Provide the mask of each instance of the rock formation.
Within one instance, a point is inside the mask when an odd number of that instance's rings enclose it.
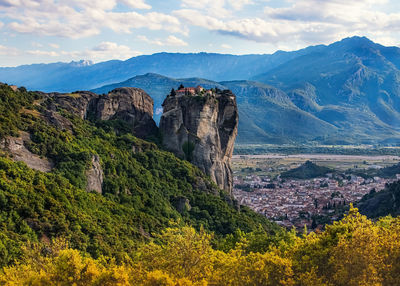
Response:
[[[106,95],[98,95],[94,93],[86,91],[82,91],[66,94],[53,93],[48,95],[55,100],[56,104],[83,119],[89,118],[101,120],[105,120],[120,119],[126,122],[131,126],[133,134],[138,137],[143,138],[153,135],[157,132],[157,127],[153,119],[153,101],[151,97],[141,89],[128,87],[114,89]]]
[[[98,100],[100,96],[94,93],[86,91],[80,91],[66,94],[52,93],[48,95],[54,100],[56,104],[65,109],[69,112],[83,119],[87,118],[88,113],[96,109]]]
[[[47,95],[51,102],[44,114],[47,121],[58,128],[71,131],[73,127],[72,123],[58,112],[59,107],[65,109],[69,112],[83,119],[106,120],[113,120],[118,119],[124,121],[131,129],[133,134],[138,137],[145,139],[152,135],[157,134],[158,129],[153,119],[153,101],[151,97],[141,89],[128,87],[126,88],[118,88],[113,90],[106,95],[100,95],[90,92],[82,91],[66,94],[52,93]],[[103,176],[103,172],[98,155],[93,155],[90,168],[86,171],[87,183],[86,190],[102,193]],[[133,147],[133,151],[140,151],[140,148]]]
[[[103,176],[103,169],[101,168],[100,161],[100,157],[97,155],[93,155],[92,158],[92,163],[90,168],[86,173],[87,181],[86,190],[89,191],[95,191],[99,193],[102,193]]]
[[[153,99],[141,89],[129,87],[122,88],[116,88],[106,95],[100,96],[97,104],[96,113],[96,117],[101,120],[120,119],[128,123],[132,126],[135,136],[145,138],[150,135],[155,134],[157,127],[153,119]]]
[[[238,118],[238,111],[236,103],[236,96],[231,92],[227,90],[210,93],[206,93],[176,96],[170,95],[166,98],[163,104],[164,111],[160,123],[160,129],[163,139],[163,145],[179,157],[186,159],[198,167],[208,175],[221,188],[231,193],[233,184],[232,172],[230,162],[232,156],[235,138],[237,134]]]
[[[49,172],[53,169],[53,164],[50,160],[42,158],[39,156],[30,152],[25,146],[25,142],[30,142],[30,137],[29,133],[24,132],[20,132],[20,137],[8,137],[4,139],[0,143],[0,148],[7,151],[12,157],[16,161],[21,161],[25,163],[29,167],[36,170],[44,172]]]
[[[55,111],[51,110],[46,110],[43,115],[44,115],[44,119],[50,124],[55,126],[57,128],[66,131],[72,131],[73,123],[72,125],[71,121],[64,117],[62,115]]]

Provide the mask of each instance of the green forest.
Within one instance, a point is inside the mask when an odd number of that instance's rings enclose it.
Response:
[[[58,107],[50,95],[21,88],[15,91],[5,84],[0,84],[0,143],[6,146],[7,138],[20,136],[24,132],[30,134],[30,139],[23,143],[33,153],[53,163],[53,170],[47,173],[31,169],[25,163],[13,161],[13,156],[3,147],[0,156],[0,285],[400,285],[400,219],[388,216],[372,222],[352,207],[342,220],[326,227],[325,231],[299,234],[294,231],[287,231],[246,207],[240,205],[228,194],[221,190],[195,166],[161,149],[156,138],[152,142],[139,139],[130,134],[123,122],[83,120]],[[86,190],[86,174],[95,155],[99,156],[104,175],[102,194]],[[46,110],[55,105],[58,114],[71,123],[71,129],[56,128],[46,117]]]
[[[139,139],[120,128],[122,122],[92,122],[80,119],[59,109],[59,113],[72,122],[72,130],[61,130],[48,123],[43,115],[49,104],[53,104],[52,99],[41,93],[29,92],[22,88],[15,92],[7,85],[0,85],[0,135],[2,140],[8,136],[19,136],[19,132],[28,132],[31,136],[31,141],[25,143],[30,151],[54,162],[54,168],[49,174],[30,169],[23,162],[15,162],[4,150],[0,162],[0,231],[1,266],[8,265],[20,257],[22,245],[27,242],[38,242],[59,237],[66,238],[72,247],[88,253],[95,258],[105,255],[114,257],[119,261],[132,252],[138,242],[144,241],[172,223],[185,224],[215,232],[220,237],[238,230],[249,232],[261,228],[267,233],[276,234],[283,233],[281,229],[264,218],[245,207],[239,207],[228,194],[220,190],[199,170],[188,162],[179,159],[171,153],[160,150],[156,144]],[[103,194],[85,191],[86,170],[90,167],[92,155],[99,155],[104,173]],[[190,207],[182,209],[176,204],[183,199],[188,200]]]

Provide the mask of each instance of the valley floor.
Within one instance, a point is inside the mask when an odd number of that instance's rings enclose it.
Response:
[[[295,154],[291,155],[275,154],[265,154],[261,155],[235,155],[233,159],[234,181],[234,195],[241,205],[245,205],[286,227],[295,227],[299,230],[305,226],[314,228],[338,219],[343,212],[341,210],[358,201],[372,190],[379,191],[383,189],[386,184],[393,182],[397,178],[385,178],[373,175],[361,177],[360,173],[367,173],[397,164],[400,160],[400,156],[384,155],[378,156],[358,155],[308,154]],[[330,173],[323,177],[302,180],[294,179],[280,179],[280,173],[297,167],[309,159],[320,166],[325,166],[337,171],[334,173]]]

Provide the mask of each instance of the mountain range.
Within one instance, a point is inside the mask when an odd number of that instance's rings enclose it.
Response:
[[[206,88],[217,87],[221,89],[230,89],[236,94],[240,117],[237,143],[269,144],[315,143],[320,144],[392,144],[396,145],[400,143],[400,49],[396,47],[385,47],[375,43],[364,37],[353,37],[328,45],[313,46],[294,52],[277,52],[271,55],[246,55],[240,56],[202,53],[196,54],[178,54],[162,53],[146,56],[135,57],[125,61],[111,61],[95,64],[88,62],[80,62],[33,65],[10,68],[0,68],[0,81],[46,91],[55,91],[66,92],[89,88],[98,93],[105,93],[117,87],[130,86],[142,88],[153,97],[155,104],[155,119],[157,123],[162,112],[161,105],[167,93],[181,84],[188,86],[200,84]]]
[[[93,64],[89,61],[84,61],[65,63],[37,64],[14,67],[6,67],[0,68],[0,80],[11,84],[22,85],[30,89],[35,89],[47,92],[55,91],[64,92],[92,89],[104,85],[122,81],[137,75],[148,73],[156,73],[171,77],[201,77],[216,81],[226,80],[247,79],[276,67],[287,61],[315,49],[311,48],[293,52],[277,52],[271,55],[236,55],[201,53],[191,54],[173,53],[160,53],[134,57],[125,61],[114,60]]]
[[[151,73],[134,77],[126,81],[114,84],[108,85],[92,90],[93,92],[102,94],[119,87],[137,87],[146,91],[154,99],[155,113],[155,119],[157,123],[162,113],[162,103],[166,95],[170,92],[171,88],[177,88],[181,83],[185,86],[192,86],[201,85],[205,88],[231,89],[237,97],[237,101],[239,108],[239,132],[237,140],[238,143],[263,143],[267,142],[276,144],[303,141],[309,138],[313,138],[317,135],[322,136],[329,132],[336,131],[334,127],[327,123],[311,115],[295,106],[288,96],[282,91],[266,84],[244,80],[240,81],[232,81],[216,82],[199,78],[176,79],[163,76]]]

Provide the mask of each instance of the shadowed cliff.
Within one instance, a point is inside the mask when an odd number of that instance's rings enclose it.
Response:
[[[160,129],[162,136],[162,141],[165,148],[173,152],[179,157],[184,158],[203,170],[220,188],[230,192],[232,191],[232,173],[230,162],[237,133],[238,119],[238,112],[235,95],[229,90],[221,91],[217,90],[209,93],[190,95],[169,95],[165,100],[163,104],[164,111],[160,123]]]

